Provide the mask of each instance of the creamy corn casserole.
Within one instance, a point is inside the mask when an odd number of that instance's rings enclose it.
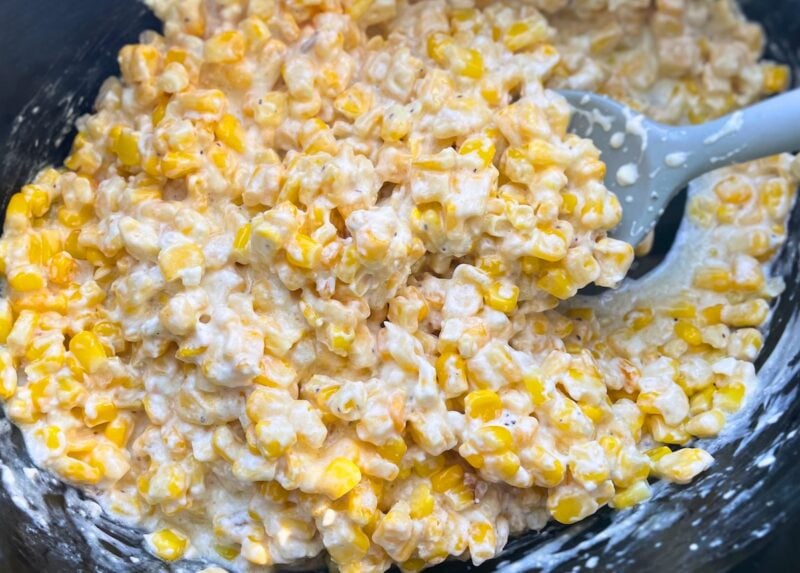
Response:
[[[80,119],[73,149],[62,168],[46,168],[9,200],[0,252],[6,284],[0,306],[0,392],[36,463],[94,495],[114,517],[144,528],[147,548],[165,561],[201,556],[231,570],[255,571],[325,553],[344,572],[416,571],[454,556],[478,564],[499,554],[510,535],[543,527],[550,518],[571,525],[607,505],[622,511],[648,499],[653,478],[686,484],[714,462],[693,440],[716,436],[755,388],[754,366],[770,304],[783,285],[764,270],[781,245],[800,170],[789,154],[715,173],[702,180],[687,207],[695,254],[659,293],[630,291],[621,303],[601,307],[573,296],[586,285],[618,286],[634,258],[634,247],[606,235],[620,220],[622,207],[604,185],[605,166],[592,142],[567,133],[571,112],[556,87],[603,92],[660,121],[703,122],[787,87],[788,69],[760,61],[763,33],[726,0],[542,0],[482,2],[458,0],[150,0],[165,33],[148,32],[119,54],[121,76],[104,83],[93,114]]]

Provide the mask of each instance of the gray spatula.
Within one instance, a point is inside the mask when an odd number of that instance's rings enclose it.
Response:
[[[653,229],[670,200],[685,187],[690,180],[720,167],[741,163],[785,152],[800,151],[800,88],[770,99],[714,121],[699,125],[673,127],[651,121],[621,104],[602,96],[585,92],[560,91],[574,109],[569,131],[593,141],[607,166],[606,185],[618,198],[623,208],[623,221],[610,233],[614,237],[636,245]]]

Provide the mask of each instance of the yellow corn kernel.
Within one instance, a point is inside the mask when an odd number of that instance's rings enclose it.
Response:
[[[463,392],[467,386],[467,377],[465,361],[457,352],[445,352],[437,358],[436,365],[437,379],[439,386],[449,394],[454,394]]]
[[[15,300],[13,304],[13,311],[18,314],[24,310],[29,310],[36,311],[40,313],[51,312],[55,312],[61,314],[66,314],[67,310],[67,296],[63,293],[53,294],[47,291],[42,290],[27,294]]]
[[[721,312],[721,321],[726,325],[738,328],[747,327],[758,327],[762,325],[766,319],[769,311],[769,306],[767,302],[762,299],[756,299],[737,304],[724,306]]]
[[[729,413],[734,413],[740,410],[746,394],[746,389],[743,383],[735,382],[716,390],[714,393],[712,401],[714,407]]]
[[[105,362],[107,358],[106,352],[100,341],[95,334],[89,331],[81,331],[70,339],[69,344],[69,349],[87,372],[92,373],[96,372]]]
[[[438,153],[432,154],[422,154],[418,155],[413,159],[412,164],[417,169],[433,171],[451,171],[455,166],[456,157],[451,147]]]
[[[672,451],[669,447],[665,446],[658,446],[647,451],[644,453],[648,456],[652,462],[656,462],[668,454],[672,453]]]
[[[606,411],[602,408],[596,405],[589,404],[585,403],[578,403],[581,410],[590,420],[596,424],[600,423],[604,419],[606,415]]]
[[[480,446],[483,451],[498,453],[512,449],[513,443],[513,437],[510,431],[505,426],[484,426],[475,430],[475,437],[476,441]]]
[[[701,438],[708,438],[717,436],[721,431],[725,423],[725,416],[720,410],[713,409],[708,411],[695,415],[686,422],[685,427],[688,432],[694,436]]]
[[[429,477],[443,469],[446,463],[443,456],[434,456],[430,457],[426,457],[421,461],[414,461],[413,468],[414,466],[414,472],[421,477]]]
[[[46,286],[46,279],[39,267],[32,265],[25,265],[15,269],[8,274],[8,283],[11,289],[21,292],[30,292],[42,289]]]
[[[354,488],[361,480],[361,472],[357,465],[347,458],[340,457],[334,459],[326,468],[321,477],[318,487],[322,493],[334,500],[338,499],[346,494]]]
[[[410,508],[410,515],[412,519],[421,519],[428,516],[433,512],[435,501],[431,493],[431,487],[426,483],[419,483],[414,489],[409,500]]]
[[[2,298],[0,301],[0,344],[5,344],[14,322],[14,319],[11,305],[7,298]]]
[[[347,571],[346,564],[356,563],[363,559],[369,551],[370,545],[369,537],[365,534],[361,528],[355,527],[349,530],[350,538],[344,539],[339,543],[331,544],[327,549],[335,563],[341,566],[341,570]]]
[[[596,502],[585,492],[576,491],[567,493],[557,492],[551,492],[547,501],[547,507],[554,519],[560,523],[565,524],[571,524],[581,520],[595,512],[598,506]]]
[[[496,148],[494,143],[489,137],[475,137],[466,140],[459,149],[459,155],[468,155],[473,154],[480,158],[483,167],[486,168],[492,165],[496,152]]]
[[[49,280],[53,283],[59,286],[66,286],[73,281],[75,272],[77,269],[77,264],[72,256],[67,253],[62,251],[54,255],[50,260],[48,271]]]
[[[233,249],[240,255],[245,252],[249,245],[252,233],[252,227],[250,223],[248,223],[240,227],[235,236],[233,244]]]
[[[181,558],[184,554],[188,545],[188,538],[182,534],[172,529],[166,528],[153,533],[149,540],[155,554],[157,556],[165,561],[174,561]]]
[[[578,199],[577,195],[571,192],[567,192],[562,195],[562,204],[560,208],[560,214],[568,216],[574,214],[577,207]]]
[[[547,36],[547,27],[544,21],[516,21],[508,28],[503,36],[503,42],[508,49],[513,52],[524,50],[544,41]]]
[[[35,217],[43,217],[48,211],[51,205],[51,198],[47,189],[40,185],[34,184],[23,186],[21,192],[26,198],[31,214]]]
[[[67,440],[63,431],[60,427],[53,425],[38,428],[33,432],[33,436],[48,449],[52,451],[59,451],[63,452],[67,444]]]
[[[245,148],[245,132],[239,121],[234,115],[226,114],[215,124],[214,131],[217,139],[232,149],[241,153]]]
[[[154,109],[151,118],[153,127],[157,127],[162,121],[166,114],[167,103],[162,101],[163,102],[158,103]]]
[[[646,481],[638,481],[629,487],[615,493],[610,503],[611,507],[620,510],[628,509],[649,499],[652,494],[650,487]]]
[[[577,290],[565,270],[561,268],[554,268],[547,271],[537,281],[537,286],[544,291],[561,300],[565,300],[572,297]]]
[[[705,322],[709,325],[714,325],[719,324],[722,320],[721,316],[723,307],[725,305],[719,304],[702,309],[701,315]]]
[[[496,545],[496,535],[493,527],[490,523],[484,522],[470,524],[470,540],[477,544],[481,544],[486,543],[493,547]]]
[[[133,429],[133,421],[128,413],[125,415],[119,415],[110,420],[104,430],[104,436],[112,443],[121,448],[125,447]]]
[[[31,424],[37,420],[38,415],[31,400],[16,396],[9,399],[6,405],[6,411],[9,418],[13,423],[18,425],[27,424]]]
[[[476,263],[477,268],[478,268],[490,276],[495,277],[501,276],[507,271],[506,266],[502,257],[498,255],[487,255],[479,258]]]
[[[170,179],[179,179],[191,174],[198,170],[201,166],[198,157],[191,153],[180,151],[169,151],[161,158],[161,170],[164,176]]]
[[[456,488],[463,484],[464,476],[464,468],[458,465],[451,465],[431,475],[431,485],[434,492],[439,493],[443,493]]]
[[[96,468],[80,460],[65,456],[61,456],[52,462],[52,469],[67,481],[82,485],[94,485],[98,483],[102,477],[100,471]]]
[[[121,126],[115,126],[110,130],[109,135],[111,142],[110,149],[124,166],[138,166],[142,160],[138,146],[138,137],[128,129]]]
[[[354,120],[367,112],[372,107],[373,97],[372,91],[368,87],[361,84],[355,84],[340,94],[336,99],[334,103],[335,109],[349,119]]]
[[[106,398],[101,398],[94,400],[87,400],[87,404],[84,407],[84,421],[87,427],[93,427],[113,421],[117,415],[117,409],[115,404]]]
[[[400,437],[390,439],[386,444],[378,447],[379,454],[384,458],[397,465],[401,462],[408,448],[406,442]]]
[[[21,193],[15,193],[10,199],[6,209],[4,229],[22,229],[29,225],[31,214],[31,208],[26,197]]]
[[[501,400],[498,394],[492,390],[488,389],[474,391],[468,394],[465,399],[465,408],[467,416],[474,419],[480,419],[486,422],[496,419],[502,411],[503,407]]]
[[[676,301],[673,305],[666,310],[669,317],[680,319],[690,319],[695,318],[697,311],[695,305],[692,304],[685,301]]]
[[[482,54],[476,49],[459,47],[453,50],[453,54],[451,60],[457,73],[463,76],[476,80],[482,78],[484,74],[484,63]]]
[[[771,179],[763,184],[760,188],[759,202],[762,206],[766,207],[767,211],[774,217],[783,212],[784,206],[788,197],[789,189],[785,180],[779,179]],[[782,235],[782,232],[775,234]]]
[[[205,258],[201,249],[196,245],[192,243],[184,243],[171,246],[161,251],[158,257],[159,267],[165,279],[169,282],[179,279],[186,283],[198,284],[202,276],[205,266]]]
[[[684,320],[682,320],[675,323],[674,331],[677,336],[691,346],[700,346],[703,342],[702,335],[699,329],[689,322]]]
[[[790,74],[789,69],[786,65],[769,64],[764,66],[763,71],[763,91],[767,94],[773,94],[785,91],[788,87],[790,79]]]
[[[237,30],[226,30],[215,35],[205,42],[204,55],[206,62],[211,63],[232,63],[241,60],[244,56],[246,48],[246,42],[242,33]]]
[[[540,372],[536,369],[527,370],[523,375],[523,384],[535,406],[540,406],[549,400],[551,397],[545,385]]]
[[[226,105],[226,97],[222,91],[214,89],[215,90],[198,90],[186,93],[181,95],[179,100],[183,108],[201,114],[213,116],[219,116]]]
[[[692,416],[708,411],[712,406],[712,402],[715,391],[715,387],[712,385],[709,386],[693,394],[690,399],[690,413]]]
[[[58,209],[57,216],[59,222],[66,227],[73,229],[79,228],[86,224],[93,216],[93,210],[91,206],[87,206],[77,211],[72,210],[65,207],[61,207]]]
[[[453,45],[453,39],[444,34],[436,33],[430,35],[427,40],[427,55],[440,65],[445,65],[447,62],[447,53]]]
[[[251,16],[241,22],[241,26],[247,43],[247,47],[251,50],[260,50],[266,43],[270,39],[271,35],[269,28],[263,20],[255,16]]]
[[[287,244],[286,249],[287,260],[294,266],[305,269],[314,269],[319,263],[322,248],[319,243],[309,236],[301,233],[297,233],[292,241]]]
[[[487,305],[495,310],[508,314],[512,313],[516,309],[519,293],[519,289],[516,285],[500,282],[496,282],[489,287],[484,295],[484,300]]]
[[[722,293],[731,290],[732,284],[732,279],[730,271],[726,268],[716,267],[704,267],[697,270],[694,276],[693,283],[695,287]]]
[[[228,561],[231,561],[238,557],[240,553],[238,546],[232,545],[225,545],[217,544],[214,546],[214,550],[219,556]]]
[[[713,457],[702,449],[694,448],[683,448],[667,455],[656,462],[654,468],[656,475],[669,481],[681,484],[685,484],[689,482],[700,473],[706,470],[713,462]]]
[[[287,114],[288,106],[288,97],[286,93],[282,92],[269,92],[258,99],[258,103],[254,108],[254,120],[260,127],[267,128],[276,128],[283,122]]]
[[[654,440],[665,444],[682,445],[690,440],[691,436],[681,428],[678,428],[667,425],[660,415],[647,415],[647,422],[648,428]]]
[[[80,230],[73,230],[69,234],[64,246],[66,252],[75,259],[80,260],[86,260],[86,248],[79,244]]]

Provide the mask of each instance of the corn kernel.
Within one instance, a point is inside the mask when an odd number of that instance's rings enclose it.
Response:
[[[195,155],[181,151],[169,151],[161,158],[161,171],[168,179],[178,179],[191,174],[198,170],[201,166],[199,160]]]
[[[683,484],[689,483],[693,478],[710,467],[713,462],[713,457],[702,449],[694,448],[683,448],[667,455],[657,461],[654,468],[657,475],[663,479],[673,482]]]
[[[237,30],[227,30],[217,34],[206,41],[204,52],[205,60],[209,63],[232,63],[241,60],[244,56],[246,48],[246,42],[242,33]]]
[[[735,382],[716,390],[713,396],[713,406],[725,412],[734,413],[738,411],[741,407],[745,397],[746,391],[744,384]]]
[[[695,305],[684,301],[677,301],[672,306],[667,309],[667,313],[670,317],[680,319],[690,319],[695,318],[697,311]]]
[[[379,447],[378,450],[382,457],[397,465],[399,465],[405,454],[408,448],[406,442],[401,438],[392,438],[385,444]]]
[[[548,293],[561,300],[565,300],[572,297],[577,290],[565,270],[560,268],[554,268],[549,270],[542,276],[538,279],[536,283],[539,288]]]
[[[506,314],[510,314],[516,309],[519,292],[519,288],[515,285],[499,282],[497,282],[489,287],[484,296],[485,303],[493,309]]]
[[[193,243],[184,243],[171,246],[161,251],[158,257],[159,267],[165,279],[169,282],[179,279],[188,286],[199,284],[205,268],[205,258],[201,249]]]
[[[500,398],[496,392],[488,389],[474,391],[468,394],[465,399],[465,408],[467,416],[474,419],[480,419],[486,422],[496,419],[502,411],[503,407]]]
[[[447,396],[456,396],[462,394],[467,388],[467,381],[466,366],[462,357],[456,352],[445,352],[438,357],[436,363],[437,380],[439,385],[445,392]]]
[[[551,398],[550,394],[547,389],[539,371],[535,369],[526,371],[523,375],[523,383],[535,407],[536,406],[540,406],[546,402]]]
[[[675,334],[680,338],[692,346],[698,346],[703,343],[701,331],[689,322],[682,320],[676,323],[674,327]]]
[[[182,534],[172,529],[167,528],[158,531],[151,535],[149,540],[154,552],[157,556],[165,561],[174,561],[181,558],[184,554],[188,545],[188,539]]]
[[[651,489],[646,481],[639,481],[628,487],[615,493],[610,503],[611,507],[620,510],[628,509],[649,499],[652,494]]]
[[[217,122],[214,129],[216,137],[223,143],[232,149],[241,153],[245,148],[245,133],[239,121],[234,115],[226,114]]]
[[[11,305],[6,297],[5,298],[0,299],[0,344],[5,344],[13,325],[14,320]]]
[[[46,286],[46,279],[39,267],[32,265],[25,265],[15,269],[8,274],[8,284],[14,290],[21,292],[30,292],[42,289]]]
[[[107,358],[106,352],[100,341],[95,334],[89,331],[82,331],[71,338],[69,342],[69,349],[87,372],[94,373],[104,364]]]
[[[121,448],[125,447],[133,429],[133,422],[129,415],[119,415],[109,421],[104,430],[104,436],[112,443]]]
[[[565,524],[571,524],[581,520],[594,513],[598,509],[598,505],[587,493],[576,491],[567,493],[557,492],[551,492],[548,498],[547,507],[554,519],[560,523]]]
[[[790,79],[789,67],[782,65],[770,64],[763,67],[763,91],[767,94],[773,94],[781,92],[787,89]]]
[[[340,457],[333,460],[326,468],[321,477],[318,487],[322,493],[334,500],[339,499],[353,489],[361,480],[362,475],[360,470],[357,465],[348,459]]]
[[[114,403],[107,399],[101,398],[96,399],[89,399],[84,407],[84,421],[89,428],[113,421],[117,415],[117,409]]]
[[[510,431],[505,426],[484,426],[475,430],[475,438],[481,449],[488,452],[498,453],[511,449],[513,445],[513,437]]]
[[[141,161],[141,155],[138,146],[138,139],[136,135],[128,129],[118,126],[114,126],[111,130],[109,134],[111,141],[110,149],[117,157],[122,165],[130,167],[139,165]]]
[[[443,493],[456,488],[463,483],[464,475],[464,469],[458,465],[452,465],[434,473],[431,477],[431,485],[434,492],[439,493]]]
[[[286,247],[286,252],[287,260],[294,266],[304,269],[314,269],[319,263],[322,248],[320,244],[308,235],[299,233],[294,236],[294,240],[289,242]]]
[[[431,494],[431,489],[429,485],[425,483],[419,483],[414,489],[409,500],[410,508],[410,514],[413,519],[421,519],[429,515],[433,512],[435,500]]]
[[[102,477],[100,471],[96,468],[88,464],[77,459],[71,458],[63,455],[52,462],[52,469],[66,480],[77,484],[86,485],[94,485],[98,483]]]

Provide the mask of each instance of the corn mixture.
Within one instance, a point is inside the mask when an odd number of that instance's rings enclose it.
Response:
[[[104,83],[93,115],[84,117],[65,167],[43,169],[8,205],[0,248],[0,268],[8,281],[0,305],[0,392],[9,418],[21,428],[34,461],[66,481],[90,490],[115,517],[145,528],[147,548],[164,561],[201,556],[235,571],[296,562],[325,552],[342,572],[416,571],[455,556],[479,564],[499,554],[510,535],[543,527],[550,518],[571,525],[607,505],[623,511],[650,498],[653,478],[684,484],[711,466],[713,458],[691,440],[715,436],[752,391],[768,303],[782,288],[764,269],[782,243],[800,168],[788,155],[714,173],[690,200],[688,213],[701,256],[658,297],[627,297],[624,305],[598,309],[570,299],[585,285],[617,286],[634,258],[633,246],[606,236],[621,218],[621,205],[604,186],[605,166],[592,142],[567,133],[570,111],[555,87],[604,92],[663,122],[701,122],[787,88],[788,69],[760,60],[763,33],[728,0],[421,0],[149,0],[164,25],[164,35],[148,32],[119,54],[121,76]]]

